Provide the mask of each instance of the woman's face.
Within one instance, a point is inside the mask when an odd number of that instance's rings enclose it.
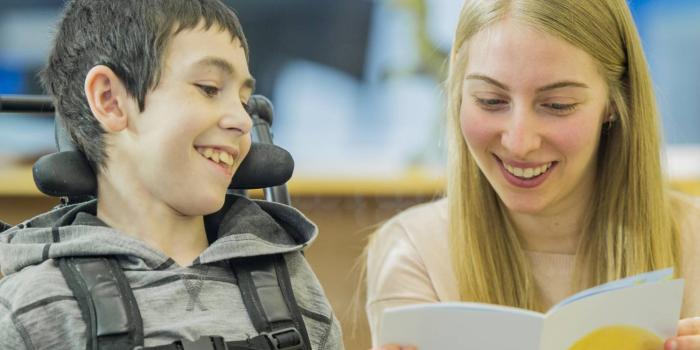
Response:
[[[468,62],[464,76],[460,117],[462,132],[471,153],[483,173],[510,211],[525,214],[555,214],[587,201],[593,187],[596,165],[596,157],[602,125],[607,119],[607,87],[594,59],[584,51],[559,38],[513,20],[507,19],[495,23],[471,38],[468,48]]]

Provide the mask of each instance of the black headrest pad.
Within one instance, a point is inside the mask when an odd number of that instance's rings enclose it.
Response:
[[[97,184],[96,178],[88,162],[80,151],[64,151],[46,155],[39,158],[33,167],[33,177],[38,189],[45,194],[56,197],[67,197],[88,196],[96,194]]]
[[[73,197],[92,196],[96,195],[97,183],[95,175],[87,160],[79,150],[69,150],[46,155],[41,157],[33,166],[33,174],[34,180],[39,190],[46,195],[58,197]],[[277,146],[270,144],[253,143],[247,156],[241,164],[233,178],[229,188],[234,189],[254,189],[278,186],[284,184],[291,178],[294,168],[294,161],[289,152]]]

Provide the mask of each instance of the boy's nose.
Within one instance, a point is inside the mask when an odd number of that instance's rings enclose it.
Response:
[[[224,129],[231,130],[237,130],[244,134],[246,134],[250,132],[252,128],[252,120],[242,103],[238,102],[237,104],[229,104],[228,108],[223,113],[219,121],[219,126]]]
[[[535,116],[522,113],[519,115],[514,115],[511,120],[507,123],[506,127],[501,136],[501,144],[512,156],[521,159],[526,159],[531,152],[540,148],[541,144],[541,137],[536,124]]]

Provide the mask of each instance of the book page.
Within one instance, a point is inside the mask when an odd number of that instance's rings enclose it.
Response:
[[[658,282],[632,285],[626,288],[613,288],[600,293],[590,293],[586,296],[556,307],[546,314],[541,350],[657,350],[663,348],[663,340],[670,336],[675,335],[677,323],[680,317],[684,280],[667,280]]]
[[[538,349],[542,330],[544,315],[533,311],[487,304],[469,303],[437,303],[435,304],[420,304],[389,309],[384,312],[378,339],[380,344],[391,344],[414,345],[420,350],[471,349],[485,350],[489,349],[508,350]]]
[[[553,313],[556,309],[580,299],[586,298],[590,296],[618,289],[628,288],[635,285],[659,282],[673,279],[673,267],[664,269],[643,273],[612,281],[585,290],[568,297],[555,305],[547,313]]]

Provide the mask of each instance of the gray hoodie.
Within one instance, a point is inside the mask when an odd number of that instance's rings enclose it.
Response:
[[[132,288],[143,319],[145,346],[164,345],[180,339],[195,340],[201,336],[222,335],[226,341],[241,340],[257,335],[244,306],[236,280],[227,262],[230,258],[284,253],[297,302],[301,310],[313,349],[343,349],[340,327],[319,283],[300,251],[317,236],[317,227],[296,210],[284,205],[262,201],[252,201],[244,197],[230,196],[221,215],[206,217],[211,244],[190,266],[180,266],[167,256],[139,240],[108,227],[95,216],[97,202],[93,201],[60,208],[38,216],[0,233],[0,271],[6,276],[0,280],[0,349],[86,349],[86,327],[75,299],[56,264],[55,258],[77,256],[100,256],[115,257],[122,268]]]

